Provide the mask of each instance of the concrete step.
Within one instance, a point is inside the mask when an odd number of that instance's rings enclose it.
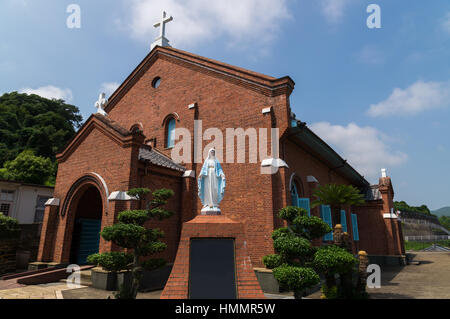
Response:
[[[91,270],[89,269],[90,270],[85,270],[81,271],[81,277],[82,279],[91,280]]]

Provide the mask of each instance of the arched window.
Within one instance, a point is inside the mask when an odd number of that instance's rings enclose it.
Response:
[[[312,215],[311,214],[310,207],[310,199],[308,198],[300,198],[303,194],[303,190],[302,185],[297,183],[297,179],[293,178],[291,184],[291,206],[303,208],[308,212],[308,216]]]
[[[175,134],[176,122],[175,118],[171,118],[167,120],[166,129],[167,135],[167,143],[166,141],[167,148],[172,148],[174,147],[175,139]]]
[[[296,184],[295,182],[292,182],[291,191],[291,205],[294,206],[298,206],[298,202],[299,196]]]

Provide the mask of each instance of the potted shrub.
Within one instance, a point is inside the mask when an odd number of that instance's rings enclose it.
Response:
[[[142,291],[150,291],[162,289],[165,285],[170,275],[173,264],[169,264],[163,259],[150,259],[142,263],[143,275],[140,282],[139,289]]]
[[[121,252],[106,252],[108,253],[96,254],[90,255],[87,260],[90,263],[99,266],[91,270],[91,275],[92,285],[94,288],[106,290],[116,290],[117,284],[117,273],[129,268],[133,261],[133,255]]]
[[[120,273],[119,293],[115,295],[117,299],[135,299],[139,288],[139,284],[143,274],[143,270],[141,262],[141,257],[147,256],[161,252],[166,249],[167,245],[160,240],[165,236],[163,232],[156,228],[149,228],[145,226],[148,221],[154,219],[162,220],[171,217],[173,213],[162,208],[174,194],[172,190],[164,189],[155,190],[152,194],[151,200],[147,202],[146,199],[151,190],[144,188],[138,188],[127,191],[128,195],[137,199],[141,202],[146,203],[145,209],[124,211],[118,214],[118,223],[103,229],[101,235],[104,239],[113,243],[130,251],[132,255],[132,261],[125,267],[117,267],[115,271],[129,270],[129,273]],[[153,264],[158,265],[157,260]]]
[[[316,238],[319,238],[331,231],[330,226],[316,216],[308,216],[307,211],[302,208],[289,206],[280,210],[279,217],[287,221],[287,227],[276,229],[272,234],[273,243],[276,254],[268,255],[263,258],[263,263],[268,269],[272,269],[275,278],[281,287],[289,291],[293,291],[295,299],[301,299],[305,290],[313,287],[320,282],[320,278],[316,271],[312,268],[312,261],[317,248],[312,246],[311,241]]]

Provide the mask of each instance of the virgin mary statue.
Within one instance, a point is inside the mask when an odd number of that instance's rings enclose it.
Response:
[[[215,148],[209,150],[208,156],[203,165],[198,180],[198,194],[203,205],[202,214],[220,214],[219,204],[223,198],[225,189],[225,176],[221,166],[215,155]]]

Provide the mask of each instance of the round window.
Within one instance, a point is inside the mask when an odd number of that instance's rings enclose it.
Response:
[[[152,82],[152,86],[153,88],[157,88],[159,87],[161,82],[161,78],[160,77],[156,77]]]

